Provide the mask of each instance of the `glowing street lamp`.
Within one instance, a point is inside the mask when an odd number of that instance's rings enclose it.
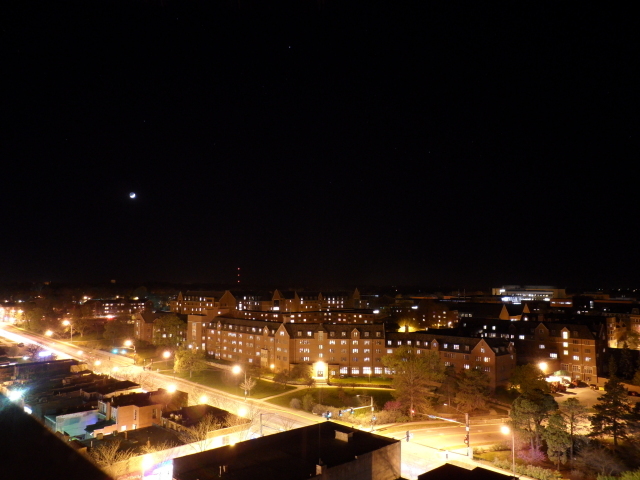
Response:
[[[246,370],[242,369],[239,365],[237,365],[232,368],[232,373],[235,374],[244,373],[244,385],[243,383],[244,391],[244,398],[246,402],[247,396],[247,391],[246,386],[247,388],[247,383]]]
[[[513,477],[516,478],[515,459],[515,433],[514,429],[507,426],[508,425],[505,425],[501,426],[501,432],[506,435],[510,434],[511,432],[512,440],[512,446],[511,444],[512,452],[512,469]]]
[[[126,340],[124,343],[124,346],[128,348],[132,348],[134,351],[134,355],[136,352],[136,350],[135,343],[130,340]]]
[[[53,335],[53,331],[49,330],[48,329],[45,333],[46,336],[51,337]]]
[[[69,320],[65,320],[61,323],[65,326],[69,326],[70,328],[70,340],[72,343],[73,337],[73,325]]]
[[[548,369],[548,364],[545,362],[540,362],[538,365],[539,369],[544,373],[546,373],[547,367]]]
[[[167,350],[162,353],[162,359],[163,357],[166,363],[167,363],[166,368],[169,369],[169,357],[171,357],[171,352],[168,350]]]

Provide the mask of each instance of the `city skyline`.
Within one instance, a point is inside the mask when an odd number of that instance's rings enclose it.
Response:
[[[236,283],[237,267],[245,285],[427,285],[477,288],[509,284],[539,284],[565,286],[636,287],[638,255],[632,232],[635,204],[632,166],[638,151],[638,98],[630,19],[621,11],[556,4],[552,14],[543,6],[441,5],[400,9],[387,2],[343,4],[328,1],[263,5],[136,3],[43,5],[34,11],[18,3],[3,7],[10,26],[5,30],[7,75],[0,152],[6,163],[0,198],[4,207],[0,282],[116,282]]]

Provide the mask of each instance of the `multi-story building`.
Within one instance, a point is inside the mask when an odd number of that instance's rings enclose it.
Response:
[[[511,324],[510,328],[513,333],[515,342],[522,357],[531,363],[546,362],[550,372],[561,370],[567,371],[572,378],[590,383],[595,382],[599,371],[602,367],[601,361],[607,341],[605,328],[596,326],[592,328],[586,325],[549,322],[541,322],[536,325]]]
[[[89,425],[85,428],[88,437],[120,431],[132,430],[162,423],[162,413],[164,409],[174,410],[186,405],[187,397],[183,392],[175,392],[171,393],[163,389],[159,389],[155,392],[134,393],[98,400],[98,422]]]
[[[487,373],[490,379],[490,386],[492,390],[501,385],[506,385],[516,365],[516,352],[512,342],[501,339],[461,337],[435,334],[427,332],[419,332],[405,333],[397,332],[391,333],[387,331],[384,354],[392,354],[398,348],[404,346],[415,350],[418,355],[433,351],[437,351],[445,366],[452,366],[457,370],[477,369]]]
[[[206,352],[213,357],[231,362],[249,365],[256,365],[276,371],[288,370],[296,364],[309,364],[312,368],[312,375],[319,382],[338,375],[362,377],[379,376],[385,373],[382,357],[402,345],[419,347],[419,352],[437,349],[446,365],[452,365],[457,369],[479,368],[489,374],[492,388],[506,383],[516,363],[514,344],[505,339],[452,337],[425,332],[401,333],[385,333],[383,324],[282,323],[219,317],[206,330]]]
[[[143,310],[152,304],[145,299],[131,299],[123,297],[114,297],[116,298],[102,299],[89,299],[84,303],[89,306],[96,317],[100,317],[107,318],[134,314]]]

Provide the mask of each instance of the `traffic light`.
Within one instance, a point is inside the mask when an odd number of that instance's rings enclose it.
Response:
[[[469,435],[469,433],[468,435],[467,433],[464,439],[464,442],[468,447],[470,442]]]

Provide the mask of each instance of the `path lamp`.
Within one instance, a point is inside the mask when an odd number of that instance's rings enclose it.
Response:
[[[512,442],[511,448],[512,450],[512,469],[513,477],[516,478],[515,457],[515,430],[506,425],[504,425],[500,428],[502,433],[507,435],[511,432]]]
[[[246,386],[247,388],[247,383],[246,370],[241,368],[238,364],[232,368],[232,373],[235,374],[244,373],[244,382],[243,386],[244,390],[244,396],[245,402],[247,399],[247,391]]]
[[[373,396],[367,395],[355,395],[358,397],[369,397],[370,399],[370,406],[372,418],[371,423],[371,430],[373,433],[374,427],[374,422],[375,420],[374,411]]]

